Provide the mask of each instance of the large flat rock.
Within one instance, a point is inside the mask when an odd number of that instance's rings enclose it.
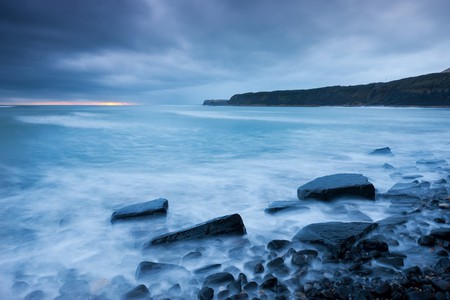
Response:
[[[138,266],[136,271],[135,276],[137,280],[148,279],[153,279],[158,276],[169,276],[173,275],[178,276],[185,276],[190,274],[184,267],[178,265],[172,264],[154,262],[146,261],[142,261]]]
[[[360,174],[348,173],[342,173],[319,177],[299,187],[297,191],[298,198],[301,200],[308,199],[314,199],[328,201],[345,196],[370,199],[375,199],[375,189],[372,183],[370,183],[366,177]]]
[[[316,223],[308,225],[300,230],[294,237],[293,240],[306,243],[323,245],[332,253],[338,256],[342,256],[346,250],[350,250],[355,242],[376,228],[377,224],[376,223],[356,222],[328,222],[324,223]]]
[[[114,212],[111,217],[111,223],[119,220],[123,220],[147,217],[154,215],[166,215],[168,208],[168,200],[163,198],[159,198],[154,200],[140,203],[133,204],[122,208]]]
[[[233,214],[221,217],[220,217],[198,224],[186,229],[161,235],[152,239],[144,245],[144,248],[154,245],[158,245],[181,241],[206,238],[224,235],[246,235],[246,229],[240,214]]]

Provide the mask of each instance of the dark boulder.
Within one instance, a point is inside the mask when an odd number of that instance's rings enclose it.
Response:
[[[202,288],[198,294],[198,299],[201,300],[209,300],[213,299],[214,295],[214,289],[211,288],[206,286]]]
[[[228,284],[235,281],[233,275],[227,272],[220,272],[207,276],[204,282],[204,286],[207,286],[224,285]]]
[[[379,148],[374,150],[369,154],[371,155],[384,155],[393,156],[393,154],[390,148],[388,147],[382,147],[384,148]]]
[[[150,299],[150,293],[146,286],[141,284],[137,286],[125,294],[122,298],[124,300],[137,300]]]
[[[153,278],[157,276],[173,275],[178,277],[179,276],[186,276],[190,273],[183,267],[174,264],[160,263],[144,261],[139,264],[135,275],[138,280],[150,278]]]
[[[166,199],[161,198],[146,202],[133,204],[122,208],[114,212],[111,217],[111,222],[114,222],[120,220],[132,219],[137,218],[148,217],[154,215],[166,215],[168,207],[168,200]]]
[[[361,238],[376,228],[377,223],[351,222],[347,223],[343,222],[327,222],[325,223],[319,223],[311,224],[303,228],[294,236],[293,240],[300,241],[305,243],[318,244],[324,245],[330,252],[340,257],[345,254],[346,250],[349,250],[357,240]]]
[[[383,252],[388,252],[389,248],[387,243],[381,240],[377,239],[364,239],[359,242],[356,247],[358,250],[366,252],[376,251]]]
[[[194,274],[198,274],[207,273],[213,270],[220,269],[222,265],[220,264],[210,264],[196,269],[192,272],[194,272]]]
[[[146,248],[155,245],[160,245],[174,242],[206,238],[222,235],[246,235],[246,229],[240,214],[233,214],[210,220],[186,229],[161,235],[152,239],[143,246]]]
[[[310,210],[310,208],[306,206],[305,206],[300,202],[297,200],[293,201],[276,201],[269,204],[268,208],[265,209],[265,213],[272,214],[274,214],[283,211],[283,212],[297,210]]]
[[[442,229],[438,229],[431,231],[430,236],[431,236],[437,239],[448,241],[450,241],[450,228],[440,228]]]
[[[344,196],[356,197],[360,198],[373,199],[375,198],[375,187],[369,182],[367,178],[360,174],[335,174],[317,178],[309,182],[298,188],[297,193],[299,200],[310,199],[314,199],[328,201]]]
[[[279,251],[287,248],[291,246],[291,241],[285,240],[272,240],[272,241],[268,243],[267,248],[268,250],[275,251]]]
[[[429,235],[423,235],[425,236],[421,236],[418,240],[418,244],[422,246],[433,247],[435,244],[435,238],[433,236]]]

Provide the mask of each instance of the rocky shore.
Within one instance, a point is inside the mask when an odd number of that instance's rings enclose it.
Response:
[[[268,215],[309,209],[317,203],[326,204],[337,213],[344,211],[349,215],[349,222],[318,222],[300,228],[290,240],[274,237],[268,244],[255,244],[246,237],[245,221],[238,213],[215,218],[179,231],[155,234],[140,244],[144,260],[135,266],[135,282],[131,282],[120,276],[115,277],[93,293],[91,284],[74,273],[65,274],[65,280],[59,290],[60,295],[57,299],[282,299],[450,299],[450,293],[450,223],[449,212],[450,206],[449,189],[450,169],[445,160],[430,160],[416,161],[416,165],[435,171],[442,179],[433,182],[413,180],[399,182],[385,193],[378,193],[375,186],[362,174],[339,173],[317,178],[300,186],[297,191],[298,201],[282,201],[271,203],[265,211]],[[170,206],[167,199],[157,199],[124,207],[112,213],[111,220],[113,226],[121,226],[122,221],[145,222],[149,219],[165,217]],[[385,201],[389,203],[390,217],[375,221],[347,203],[348,198],[360,201]],[[46,299],[44,293],[38,290],[27,294],[24,299]],[[392,155],[383,147],[380,151],[374,151],[374,155]],[[17,281],[12,288],[19,290],[27,283]]]

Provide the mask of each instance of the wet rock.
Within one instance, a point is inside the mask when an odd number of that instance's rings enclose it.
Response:
[[[243,288],[245,290],[251,292],[256,291],[258,287],[258,284],[254,281],[250,281],[250,282],[246,284]]]
[[[202,288],[198,294],[198,299],[201,300],[209,300],[213,299],[214,295],[214,289],[211,288],[206,286]]]
[[[202,257],[202,253],[198,251],[194,251],[187,253],[182,259],[182,264],[187,263],[195,261]]]
[[[415,266],[411,267],[406,269],[405,268],[403,272],[407,278],[410,278],[414,276],[418,276],[422,275],[422,273],[421,269],[417,266]]]
[[[224,285],[228,284],[234,281],[234,279],[233,275],[227,272],[220,272],[207,276],[204,282],[204,286]]]
[[[242,288],[241,282],[239,280],[235,280],[237,281],[234,281],[229,284],[228,284],[227,288],[230,292],[232,294],[237,294],[241,292]]]
[[[370,252],[375,250],[381,252],[381,253],[390,251],[387,243],[378,239],[364,239],[359,242],[356,247],[358,249],[361,251]]]
[[[395,167],[387,163],[384,163],[383,166],[384,169],[391,170],[395,169]]]
[[[435,278],[431,280],[433,286],[439,290],[445,292],[450,291],[450,280],[447,279],[447,280],[439,278]]]
[[[248,294],[244,293],[240,293],[242,294],[237,294],[230,297],[228,298],[231,300],[245,300],[249,299],[249,298]]]
[[[278,279],[276,277],[270,276],[261,283],[260,288],[260,289],[265,290],[270,290],[275,291],[276,287],[278,283]]]
[[[422,159],[422,160],[415,161],[417,165],[434,166],[443,165],[447,165],[447,164],[446,160],[442,159]]]
[[[422,246],[433,247],[435,244],[435,238],[433,236],[429,235],[423,235],[425,236],[421,236],[418,241],[418,244]]]
[[[438,229],[431,231],[430,236],[431,236],[437,239],[448,241],[450,241],[450,228],[440,228],[442,229]]]
[[[244,264],[244,268],[251,270],[254,270],[257,265],[260,264],[264,263],[266,261],[263,259],[257,259],[249,261],[245,263]]]
[[[344,255],[346,251],[350,249],[356,241],[375,229],[377,225],[376,223],[352,222],[347,223],[343,222],[329,222],[325,223],[316,223],[308,225],[302,229],[294,236],[293,240],[300,241],[305,243],[318,244],[324,245],[330,252],[340,257]]]
[[[225,235],[246,235],[246,229],[240,215],[238,214],[233,214],[210,220],[186,229],[161,235],[151,240],[144,245],[144,249],[153,245],[160,245],[180,241],[199,239]]]
[[[261,263],[259,263],[255,265],[254,269],[254,273],[256,274],[263,273],[265,269],[264,268],[263,264]]]
[[[87,281],[83,280],[69,280],[64,283],[59,290],[60,295],[64,298],[88,298],[90,294],[90,287]]]
[[[248,281],[247,277],[244,273],[240,273],[238,276],[238,280],[243,284],[244,284],[244,285],[248,283]]]
[[[408,221],[408,218],[404,216],[392,216],[385,218],[376,222],[379,226],[380,227],[387,227],[389,228],[398,226],[404,224]]]
[[[304,250],[299,250],[297,253],[304,255],[310,260],[317,257],[318,255],[318,251],[317,251],[313,249],[302,249]]]
[[[169,289],[169,291],[168,289],[169,294],[174,296],[182,294],[181,293],[181,288],[180,284],[177,283],[177,284],[172,285]]]
[[[140,203],[133,204],[122,208],[114,212],[111,217],[111,222],[114,222],[120,220],[132,219],[152,216],[155,215],[166,215],[168,207],[168,199],[159,198],[151,201]]]
[[[278,251],[283,250],[291,246],[292,243],[290,241],[286,240],[273,240],[267,244],[267,249],[273,251]]]
[[[220,264],[210,264],[203,267],[195,269],[197,270],[192,271],[196,274],[208,273],[209,272],[218,269],[220,269],[222,265]]]
[[[18,281],[14,283],[11,288],[12,291],[15,295],[20,294],[25,292],[29,289],[30,285],[27,282],[23,281]]]
[[[301,267],[307,266],[309,263],[308,257],[305,255],[297,252],[292,256],[291,263],[294,265]]]
[[[377,262],[378,262],[385,265],[391,266],[397,268],[404,266],[404,259],[401,257],[397,257],[393,256],[395,257],[383,257],[378,259]]]
[[[362,212],[354,209],[355,210],[350,210],[347,212],[347,216],[349,221],[354,221],[369,222],[373,222],[373,220],[368,216]]]
[[[284,265],[284,259],[280,257],[278,257],[274,259],[267,263],[267,267],[270,269],[275,269],[283,265]]]
[[[217,298],[220,299],[227,299],[230,295],[230,291],[226,289],[221,291],[217,294]]]
[[[298,188],[297,193],[299,200],[312,199],[328,201],[344,196],[363,198],[374,200],[375,196],[375,187],[369,182],[367,178],[360,174],[337,174],[320,177],[309,182]]]
[[[449,256],[448,252],[444,250],[440,250],[436,253],[438,256],[442,256],[444,257]]]
[[[183,276],[187,276],[189,273],[185,268],[177,265],[164,263],[151,262],[147,261],[142,261],[139,265],[136,271],[136,279],[141,280],[163,275],[170,276],[170,275]]]
[[[390,295],[392,291],[391,286],[386,282],[382,282],[381,284],[377,285],[374,289],[375,294],[378,296],[382,297],[389,298]]]
[[[283,212],[297,210],[301,210],[306,211],[311,209],[300,202],[297,200],[294,201],[277,201],[270,203],[268,207],[265,209],[265,213],[272,214],[278,213],[279,212]]]
[[[408,300],[430,300],[434,299],[433,293],[429,291],[410,291],[412,292],[408,292],[407,295],[406,294]]]
[[[371,155],[378,155],[393,156],[393,154],[390,148],[391,147],[382,147],[384,148],[379,148],[374,150],[369,154]]]
[[[450,271],[450,259],[449,261],[448,257],[442,257],[436,262],[435,267],[436,271],[441,272],[446,272]]]
[[[123,296],[123,300],[139,300],[150,299],[150,293],[147,287],[146,286],[141,284],[137,286],[128,292]]]
[[[46,298],[46,296],[44,292],[40,290],[36,290],[26,295],[23,299],[24,300],[45,300]]]
[[[446,220],[442,218],[437,217],[439,218],[434,218],[433,221],[439,224],[445,224],[446,222]]]

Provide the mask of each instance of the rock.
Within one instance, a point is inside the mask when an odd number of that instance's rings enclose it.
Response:
[[[423,235],[425,236],[421,236],[418,241],[418,244],[422,246],[433,247],[435,244],[435,238],[433,236],[429,235]]]
[[[123,296],[123,300],[137,300],[150,299],[150,293],[146,286],[142,284],[140,285],[139,285],[128,292]]]
[[[168,207],[168,199],[159,198],[151,201],[140,203],[133,204],[122,208],[114,212],[111,217],[111,223],[119,220],[123,220],[147,217],[154,215],[166,215]]]
[[[437,239],[448,241],[450,241],[450,228],[440,228],[442,229],[438,229],[431,231],[430,236],[431,236]]]
[[[387,163],[384,163],[383,166],[384,169],[391,170],[395,169],[395,167]]]
[[[393,154],[390,148],[388,147],[382,147],[384,148],[379,148],[374,150],[369,154],[371,155],[380,155],[393,156]]]
[[[404,259],[401,257],[394,257],[390,256],[392,257],[382,257],[377,260],[379,263],[397,268],[404,266]]]
[[[227,272],[220,272],[207,276],[204,282],[204,286],[207,286],[224,285],[228,284],[235,281],[233,275]]]
[[[272,240],[272,241],[268,243],[267,248],[268,250],[275,251],[283,250],[291,246],[291,241],[285,240]]]
[[[269,214],[274,214],[282,211],[303,210],[310,210],[310,208],[306,206],[305,206],[300,202],[297,200],[293,201],[277,201],[270,203],[268,208],[265,209],[265,212]]]
[[[375,197],[375,187],[369,182],[367,178],[360,174],[335,174],[317,178],[309,182],[298,188],[297,193],[299,200],[310,199],[314,199],[328,201],[344,196],[356,197],[361,198],[365,198],[373,200]]]
[[[243,288],[246,292],[247,291],[252,292],[257,290],[258,286],[258,284],[254,281],[250,281],[250,282],[246,284]]]
[[[90,287],[87,281],[83,280],[68,280],[63,284],[59,290],[60,295],[64,298],[88,298],[90,294]]]
[[[415,161],[417,165],[434,166],[443,165],[447,165],[447,164],[446,160],[442,159],[422,159],[422,160]]]
[[[284,259],[282,257],[278,257],[268,262],[266,266],[270,269],[274,269],[279,268],[279,267],[284,265]]]
[[[450,282],[449,280],[445,280],[440,278],[435,278],[431,280],[433,286],[439,290],[444,291],[442,292],[450,291]]]
[[[30,288],[30,286],[27,282],[23,281],[18,281],[13,284],[11,288],[12,291],[15,295],[23,293]]]
[[[430,300],[434,299],[433,294],[429,291],[412,291],[407,293],[407,299],[410,300]]]
[[[291,262],[294,265],[301,267],[307,266],[309,263],[309,261],[306,255],[296,252],[292,257]]]
[[[46,298],[46,296],[44,292],[40,290],[36,290],[26,295],[23,299],[24,300],[45,300]]]
[[[435,253],[439,256],[443,256],[444,257],[449,256],[448,252],[442,249],[436,252],[438,253]]]
[[[162,275],[169,276],[173,275],[177,276],[186,276],[190,273],[183,267],[174,264],[160,263],[144,261],[139,264],[135,276],[137,280],[139,280],[151,278]]]
[[[421,271],[420,267],[416,266],[414,266],[403,270],[403,272],[407,278],[410,278],[414,276],[418,276],[422,275],[422,271]]]
[[[200,274],[209,272],[213,270],[215,270],[221,268],[222,265],[220,264],[212,264],[199,268],[198,268],[192,272],[196,273],[194,274]]]
[[[350,250],[354,243],[377,227],[377,223],[351,222],[347,223],[343,222],[328,222],[326,223],[316,223],[308,225],[302,229],[294,236],[293,240],[297,240],[305,243],[318,244],[324,245],[330,252],[340,257],[345,254],[346,250]]]
[[[202,257],[202,253],[199,251],[193,251],[188,253],[182,258],[182,262],[183,264],[192,262],[197,260],[201,258]]]
[[[361,240],[357,245],[356,248],[361,250],[362,251],[369,252],[374,251],[385,252],[389,251],[389,248],[387,243],[383,241],[381,241],[377,239],[363,239],[365,240]]]
[[[316,258],[318,255],[318,251],[311,249],[302,249],[304,250],[300,250],[296,253],[301,254],[307,256],[308,259],[311,260],[314,258]]]
[[[386,282],[384,282],[379,285],[376,286],[374,290],[375,294],[382,297],[389,298],[390,295],[392,291],[391,286]]]
[[[408,218],[404,216],[391,216],[386,218],[385,218],[376,222],[379,226],[380,227],[393,227],[398,226],[404,224],[408,221]]]
[[[198,294],[198,299],[201,300],[209,300],[213,299],[214,295],[214,289],[211,288],[206,286],[202,288]]]
[[[198,239],[207,238],[224,235],[246,235],[246,229],[239,213],[225,216],[216,218],[180,231],[173,232],[161,235],[152,239],[144,245],[144,249],[153,245],[158,245],[181,241]]]
[[[429,190],[429,186],[423,183],[419,183],[416,179],[415,181],[408,183],[397,183],[388,190],[387,193],[383,194],[383,197],[388,199],[397,200],[408,199],[411,201],[425,199],[430,194]]]
[[[445,224],[446,222],[446,220],[442,218],[436,217],[438,218],[434,218],[433,221],[439,224]]]
[[[270,276],[270,277],[266,279],[261,283],[260,288],[260,289],[265,290],[270,290],[275,291],[276,287],[278,283],[278,279],[276,277]]]

